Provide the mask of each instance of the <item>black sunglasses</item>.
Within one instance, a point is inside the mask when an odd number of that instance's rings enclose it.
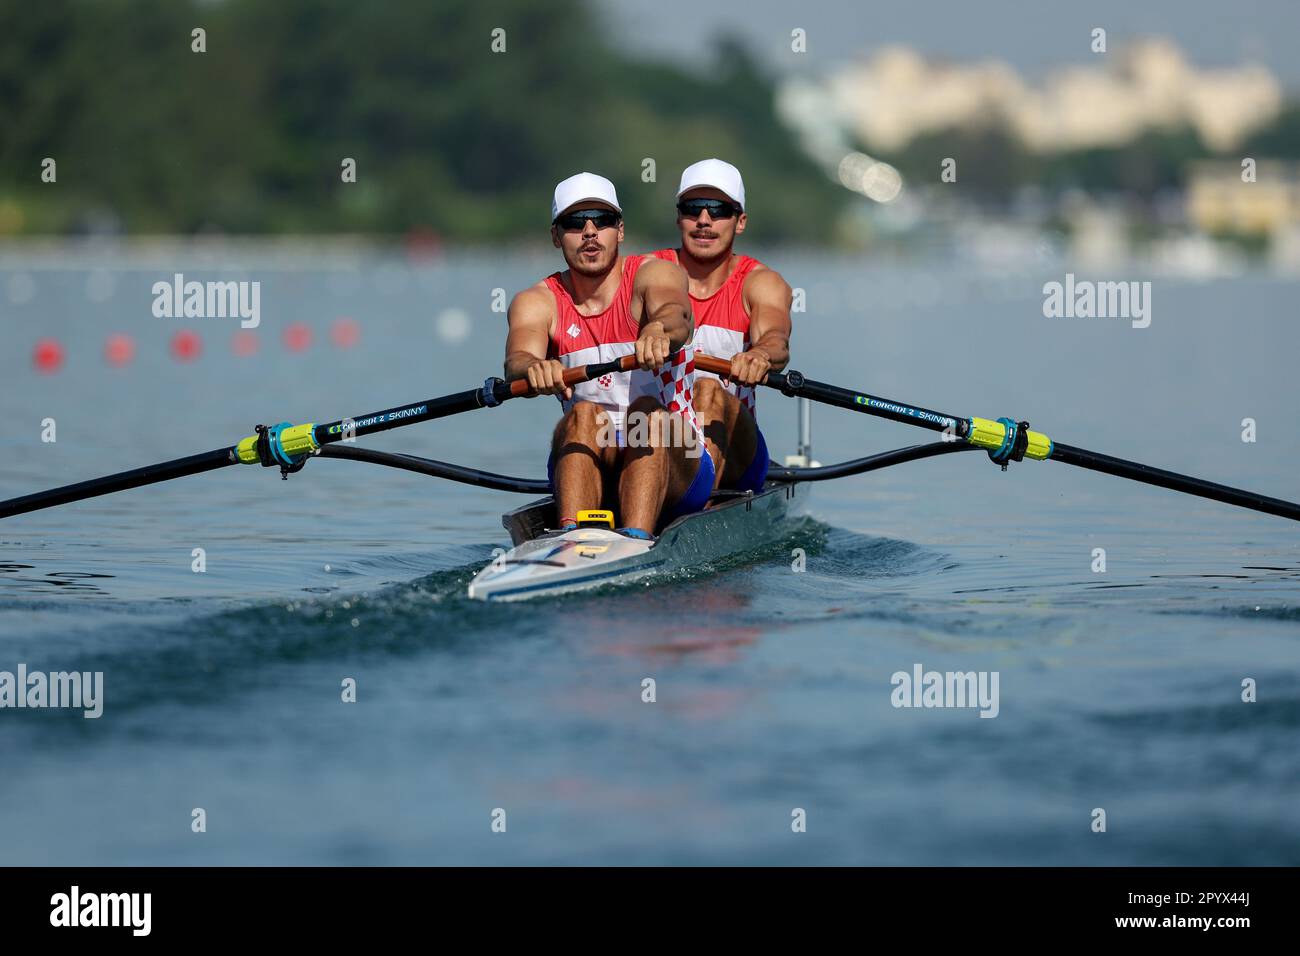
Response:
[[[615,226],[622,220],[621,213],[605,209],[585,209],[567,212],[556,218],[555,225],[566,231],[576,231],[583,230],[588,221],[593,222],[598,229],[603,229]]]
[[[697,219],[702,211],[708,210],[711,219],[729,219],[743,211],[740,206],[727,201],[705,198],[692,199],[679,201],[677,207],[680,214],[688,218]]]

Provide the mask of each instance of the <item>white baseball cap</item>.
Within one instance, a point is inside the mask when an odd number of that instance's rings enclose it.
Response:
[[[719,159],[711,158],[692,164],[683,171],[676,198],[679,200],[683,194],[690,190],[703,187],[712,187],[720,190],[743,209],[745,205],[745,191],[742,177],[737,167]]]
[[[595,200],[608,204],[621,213],[614,185],[611,181],[601,176],[587,172],[582,172],[564,180],[556,186],[551,209],[552,222],[563,212],[579,203]]]

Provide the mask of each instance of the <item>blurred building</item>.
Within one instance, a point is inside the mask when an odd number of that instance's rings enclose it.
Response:
[[[1241,166],[1235,162],[1209,162],[1196,164],[1190,172],[1187,196],[1188,218],[1193,225],[1206,233],[1251,236],[1275,236],[1300,225],[1300,164],[1292,162],[1262,161],[1257,165],[1255,182],[1243,182]]]
[[[949,129],[998,123],[1014,133],[1030,151],[1044,153],[1123,145],[1148,130],[1192,127],[1211,150],[1230,149],[1278,115],[1284,102],[1281,87],[1267,67],[1252,65],[1203,71],[1188,63],[1175,43],[1161,39],[1137,43],[1120,52],[1096,55],[1096,66],[1072,67],[1053,74],[1035,88],[1008,64],[996,61],[972,64],[932,63],[910,48],[890,47],[867,61],[848,65],[817,81],[790,79],[778,92],[778,108],[784,120],[801,135],[809,152],[822,161],[839,134],[849,134],[867,146],[888,152],[901,149],[920,135]]]

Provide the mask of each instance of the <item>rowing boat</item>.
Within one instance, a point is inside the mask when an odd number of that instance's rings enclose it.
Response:
[[[808,462],[808,404],[801,419],[801,454],[769,469],[768,482],[757,494],[717,494],[703,511],[673,521],[652,541],[618,534],[611,519],[605,527],[582,526],[570,531],[547,530],[556,523],[553,502],[546,497],[506,514],[503,519],[514,546],[477,574],[469,586],[469,597],[489,601],[511,601],[640,580],[656,574],[695,568],[778,541],[784,520],[806,491],[806,483],[840,478],[955,452],[982,451],[1000,468],[1025,460],[1054,461],[1300,522],[1300,504],[1060,443],[1016,420],[956,416],[808,379],[796,371],[769,373],[762,384],[784,395],[942,433],[943,439],[826,466]],[[550,490],[547,481],[494,474],[457,464],[351,446],[353,438],[488,407],[531,394],[527,382],[488,378],[481,387],[325,424],[257,426],[255,434],[214,450],[0,502],[0,519],[238,464],[278,467],[284,479],[301,470],[308,460],[319,457],[366,462],[501,491],[536,494]],[[635,358],[629,357],[564,370],[566,386],[635,367]],[[731,369],[727,361],[696,354],[696,368],[725,376]]]
[[[543,498],[504,515],[502,523],[511,536],[514,547],[491,562],[469,584],[468,597],[489,601],[515,601],[635,582],[651,577],[697,568],[730,556],[758,550],[780,539],[787,518],[803,495],[800,481],[772,481],[757,492],[716,492],[704,510],[675,519],[652,541],[630,537],[608,527],[582,527],[566,531],[548,530],[557,524],[553,499]]]

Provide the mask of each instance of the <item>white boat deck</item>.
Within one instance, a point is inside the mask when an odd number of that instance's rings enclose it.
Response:
[[[492,601],[514,601],[578,591],[613,584],[624,584],[753,550],[777,540],[788,515],[806,493],[802,484],[770,481],[759,493],[723,493],[712,500],[706,510],[679,518],[666,527],[653,542],[634,538],[603,528],[581,528],[565,532],[546,531],[547,525],[556,523],[552,498],[541,499],[503,516],[503,525],[510,533],[515,547],[495,560],[474,578],[467,591],[471,598]]]

